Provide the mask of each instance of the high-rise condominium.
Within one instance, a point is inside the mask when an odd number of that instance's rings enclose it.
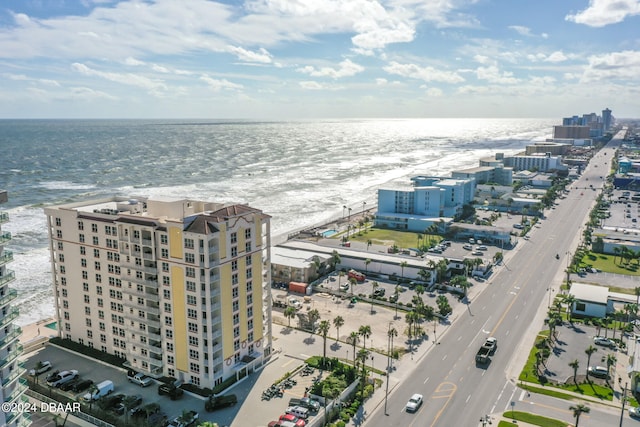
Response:
[[[46,208],[56,309],[60,336],[126,359],[127,367],[156,376],[166,375],[202,387],[212,387],[232,376],[249,372],[266,361],[271,352],[270,281],[270,217],[259,210],[242,204],[224,204],[183,199],[115,197]]]

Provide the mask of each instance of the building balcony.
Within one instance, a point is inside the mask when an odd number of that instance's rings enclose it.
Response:
[[[15,368],[12,373],[7,377],[2,379],[2,383],[1,384],[4,389],[9,388],[13,382],[17,381],[20,377],[22,375],[26,372],[26,370],[23,366],[19,366],[16,370]]]
[[[11,308],[8,312],[4,317],[5,318],[0,318],[0,328],[3,328],[8,325],[19,316],[19,311],[18,309],[14,307],[15,308]]]
[[[13,326],[12,330],[0,340],[0,350],[2,350],[9,345],[17,340],[17,338],[21,335],[22,331],[21,327]]]
[[[160,315],[160,311],[158,307],[153,307],[145,304],[141,305],[136,302],[123,301],[123,305],[126,307],[144,311],[146,315],[147,314],[154,314],[159,316]]]
[[[1,276],[0,277],[0,287],[14,280],[15,278],[15,272],[11,270],[5,270],[5,274]]]
[[[9,215],[8,213],[3,211],[4,212],[0,212],[0,224],[7,223],[9,220]]]
[[[13,261],[13,252],[6,250],[4,250],[0,256],[0,266],[6,265],[8,263]]]
[[[23,378],[20,378],[13,391],[10,395],[6,396],[4,401],[7,403],[17,403],[28,388],[27,380]]]
[[[153,240],[150,238],[142,238],[142,245],[147,246],[153,246]]]
[[[9,232],[4,232],[0,233],[0,244],[3,244],[8,242],[11,241],[11,233]]]
[[[146,260],[155,260],[155,258],[153,254],[148,252],[144,252],[142,258]]]
[[[10,364],[17,359],[17,357],[21,354],[23,350],[23,346],[21,345],[16,345],[7,355],[5,358],[0,360],[0,371],[4,369]]]
[[[4,295],[0,297],[0,308],[1,308],[9,304],[9,303],[17,298],[18,293],[16,289],[9,289]]]
[[[136,264],[135,262],[121,262],[121,266],[127,268],[151,274],[157,274],[157,267],[153,267],[145,265]],[[124,275],[121,277],[125,277]]]
[[[126,276],[126,277],[122,276],[124,280],[130,281],[132,282],[154,287],[157,287],[158,285],[157,277],[154,279],[143,278],[139,278],[134,275],[130,276]]]

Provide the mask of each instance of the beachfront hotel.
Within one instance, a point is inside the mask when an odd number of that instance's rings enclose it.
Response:
[[[25,381],[20,378],[26,371],[22,364],[18,362],[18,358],[22,352],[22,347],[18,341],[21,334],[21,329],[13,323],[18,316],[18,309],[10,305],[17,298],[17,291],[8,287],[15,278],[14,272],[6,267],[13,259],[13,253],[5,249],[5,245],[11,241],[11,233],[2,231],[2,225],[9,221],[8,213],[0,211],[0,402],[9,403],[8,409],[22,402],[22,397],[27,388]],[[27,426],[31,424],[29,414],[25,411],[9,411],[2,410],[0,414],[0,426],[15,427]],[[6,203],[8,199],[6,191],[0,189],[0,203]]]
[[[156,377],[165,375],[201,387],[213,387],[228,378],[250,372],[265,362],[272,351],[270,277],[270,217],[259,210],[242,204],[228,204],[158,197],[150,198],[132,198],[115,197],[46,208],[55,296],[55,307],[60,337],[125,358],[127,367]]]

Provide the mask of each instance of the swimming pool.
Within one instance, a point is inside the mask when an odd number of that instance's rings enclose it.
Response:
[[[327,238],[338,233],[338,231],[334,229],[328,229],[330,230],[326,230],[321,233],[323,237]]]

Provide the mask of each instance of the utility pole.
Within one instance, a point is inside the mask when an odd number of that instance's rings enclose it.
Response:
[[[622,427],[623,423],[625,406],[626,400],[627,382],[625,382],[625,383],[622,396],[622,402],[621,413],[620,418],[619,427]],[[621,378],[619,378],[619,383],[621,383]]]
[[[391,333],[391,322],[389,322],[388,329],[388,341],[387,364],[386,384],[385,395],[385,399],[384,414],[388,416],[387,407],[388,396],[389,382],[389,378],[391,371],[391,365],[390,358],[392,334]]]

